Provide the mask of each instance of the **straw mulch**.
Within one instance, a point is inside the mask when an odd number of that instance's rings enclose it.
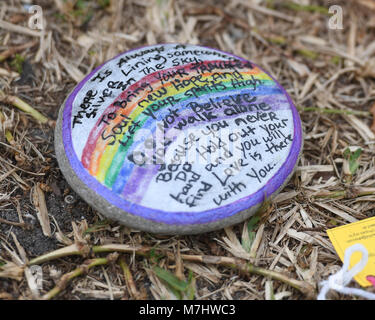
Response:
[[[28,29],[29,16],[25,7],[30,1],[11,0],[0,3],[0,117],[1,127],[0,150],[0,299],[173,299],[177,298],[214,299],[316,299],[320,282],[339,270],[342,265],[325,230],[374,216],[375,210],[375,164],[374,157],[375,127],[372,121],[375,110],[375,7],[371,0],[351,1],[334,1],[343,8],[343,29],[328,29],[330,1],[220,0],[160,0],[32,1],[42,7],[46,25],[43,31]],[[304,129],[304,150],[295,175],[277,198],[263,207],[259,217],[220,231],[194,236],[158,236],[130,229],[105,219],[77,196],[65,181],[57,165],[53,144],[53,129],[59,108],[69,92],[93,68],[119,53],[142,45],[175,42],[199,44],[221,49],[249,59],[271,73],[286,89],[299,109]],[[329,299],[357,299],[330,292]],[[18,109],[25,105],[32,108],[31,114]],[[37,285],[37,275],[42,270],[43,281]],[[51,251],[53,256],[37,258]]]

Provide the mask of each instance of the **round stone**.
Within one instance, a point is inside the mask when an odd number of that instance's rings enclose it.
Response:
[[[55,137],[56,156],[62,172],[74,190],[88,203],[105,216],[130,227],[154,233],[171,234],[192,234],[210,231],[238,223],[253,215],[265,200],[277,194],[288,181],[293,173],[302,149],[302,133],[299,115],[290,97],[277,81],[255,64],[242,58],[214,49],[195,45],[161,44],[135,49],[121,54],[97,68],[81,81],[68,97],[61,108],[56,126]]]

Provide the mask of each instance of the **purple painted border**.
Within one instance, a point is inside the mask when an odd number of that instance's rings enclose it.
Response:
[[[268,75],[273,80],[286,96],[290,105],[293,114],[294,136],[289,155],[279,170],[261,189],[254,193],[227,205],[221,207],[200,212],[169,212],[147,208],[137,204],[132,203],[113,193],[88,173],[79,160],[73,148],[71,133],[71,115],[73,102],[78,92],[89,79],[100,69],[106,64],[122,55],[148,46],[143,46],[124,52],[105,62],[96,68],[83,79],[76,87],[67,99],[64,107],[62,123],[62,136],[66,155],[74,172],[81,181],[112,204],[128,213],[147,219],[162,223],[183,225],[208,223],[227,218],[237,213],[257,205],[264,201],[264,195],[268,197],[278,190],[293,171],[299,156],[302,146],[302,132],[301,123],[298,112],[290,97],[283,87],[269,74],[252,62],[251,63],[256,66]],[[247,60],[230,53],[216,49],[197,45],[199,47],[214,50],[247,62]],[[164,43],[156,45],[177,45],[177,43]]]

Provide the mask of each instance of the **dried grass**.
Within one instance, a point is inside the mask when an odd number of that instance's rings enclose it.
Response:
[[[325,233],[327,229],[373,216],[375,212],[375,135],[373,121],[375,94],[374,72],[375,50],[374,39],[375,13],[372,0],[337,1],[344,9],[344,30],[327,29],[327,16],[316,8],[328,8],[330,1],[306,0],[292,2],[300,6],[287,6],[285,1],[246,1],[242,0],[216,1],[171,0],[155,1],[134,0],[110,1],[108,6],[100,6],[98,1],[92,1],[81,11],[73,4],[77,1],[33,1],[42,6],[47,23],[44,32],[27,28],[28,16],[20,0],[0,3],[0,88],[7,97],[16,97],[49,119],[56,119],[58,110],[69,91],[92,69],[120,52],[142,45],[173,41],[212,46],[247,58],[262,66],[279,80],[299,108],[305,134],[304,150],[293,179],[274,200],[266,218],[249,231],[247,222],[223,230],[198,236],[170,237],[155,236],[107,222],[74,194],[64,181],[58,169],[53,150],[53,130],[49,125],[39,123],[31,116],[16,109],[5,99],[0,104],[1,141],[0,150],[0,297],[6,299],[32,299],[60,294],[60,299],[176,299],[176,293],[156,275],[152,267],[156,265],[168,271],[181,281],[187,281],[190,271],[195,279],[195,299],[304,299],[308,297],[282,281],[257,274],[244,274],[234,269],[200,257],[214,256],[249,261],[259,267],[317,287],[318,283],[340,268],[341,263]],[[65,252],[78,251],[88,245],[110,247],[121,252],[120,262],[85,270],[84,257],[68,257]],[[44,274],[43,289],[36,290],[25,263],[36,256],[61,247],[61,259],[42,263]],[[33,72],[25,83],[16,82],[21,75],[11,64],[17,53],[32,65]],[[348,147],[359,147],[363,150],[355,174],[348,173],[344,150]],[[153,247],[169,254],[145,256],[134,254]],[[67,278],[77,269],[82,277]],[[336,294],[330,296],[336,299],[353,298]],[[25,275],[28,281],[20,281]]]

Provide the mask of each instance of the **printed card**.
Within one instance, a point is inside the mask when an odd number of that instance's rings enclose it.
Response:
[[[329,237],[333,245],[341,260],[344,261],[345,251],[347,248],[357,243],[362,244],[367,250],[369,254],[369,258],[367,264],[363,270],[353,278],[363,287],[367,287],[375,284],[374,282],[375,276],[375,217],[366,219],[328,230],[327,231]],[[349,268],[351,268],[361,260],[362,253],[356,252],[352,255]]]

